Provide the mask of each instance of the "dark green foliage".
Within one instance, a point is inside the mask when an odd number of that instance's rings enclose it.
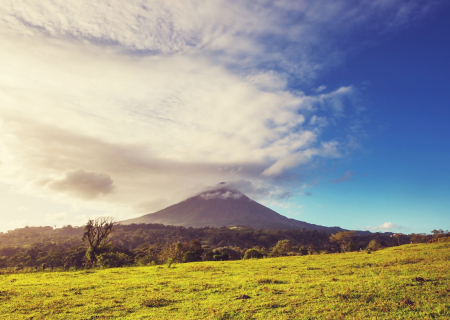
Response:
[[[366,251],[369,250],[372,252],[373,251],[375,251],[383,249],[383,246],[375,239],[374,239],[370,241],[366,248]]]
[[[20,267],[25,270],[34,269],[42,270],[42,264],[45,263],[47,270],[53,268],[76,269],[89,266],[95,266],[97,256],[108,253],[105,257],[121,253],[129,257],[125,259],[135,265],[164,264],[171,258],[177,263],[185,262],[242,259],[247,249],[255,249],[265,256],[303,255],[323,253],[335,253],[341,251],[339,243],[330,242],[330,235],[324,232],[313,230],[264,230],[241,227],[232,229],[226,228],[190,228],[149,224],[139,225],[117,225],[105,242],[92,251],[87,243],[81,241],[86,227],[77,227],[67,226],[55,229],[51,227],[29,227],[13,230],[6,233],[0,233],[0,268],[10,268]],[[373,234],[353,234],[348,241],[345,250],[358,251],[367,247],[372,239],[383,247],[398,246],[398,239],[387,234],[375,233]],[[413,234],[402,236],[402,243],[426,242],[433,239],[433,235]],[[434,238],[441,242],[448,238],[449,234],[436,229]],[[110,264],[102,261],[102,265]]]
[[[246,259],[259,259],[264,257],[264,256],[258,249],[252,248],[253,249],[248,249],[245,253],[243,258]]]
[[[66,264],[68,267],[81,268],[85,263],[85,259],[86,249],[85,245],[82,244],[71,247],[65,254],[66,258]]]
[[[131,265],[133,264],[133,258],[124,253],[120,252],[106,252],[97,256],[97,263],[100,267],[104,267],[108,268],[113,267],[121,267]]]
[[[277,243],[273,248],[270,255],[272,257],[278,257],[291,255],[295,255],[295,251],[298,251],[298,249],[295,249],[293,244],[292,241],[288,240],[284,239],[286,240],[281,240],[277,242]]]
[[[355,231],[342,231],[344,232],[339,232],[330,236],[329,240],[331,241],[329,242],[334,242],[339,244],[343,252],[350,251],[354,248],[354,245],[352,239],[355,233]]]
[[[213,256],[213,260],[216,261],[224,261],[229,260],[229,255],[226,253],[222,253],[214,255]]]
[[[82,240],[86,242],[89,247],[86,253],[86,259],[93,265],[96,263],[98,254],[101,254],[101,248],[106,242],[109,236],[114,230],[117,224],[112,218],[106,217],[102,217],[94,220],[90,219],[87,223],[83,228],[83,233]]]
[[[191,262],[202,261],[202,256],[204,251],[201,244],[198,240],[194,239],[192,240],[191,240],[189,245],[187,248],[188,251],[185,252],[183,258],[183,262]]]

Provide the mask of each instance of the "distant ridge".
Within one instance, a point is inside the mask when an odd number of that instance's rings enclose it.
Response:
[[[121,224],[157,223],[167,225],[191,227],[221,227],[244,226],[262,229],[310,229],[321,230],[332,233],[345,230],[339,227],[326,227],[288,218],[252,200],[237,190],[219,184],[219,185],[211,189],[154,213],[144,215],[138,218],[122,221]]]

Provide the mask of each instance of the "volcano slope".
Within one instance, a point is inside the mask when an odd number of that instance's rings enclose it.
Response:
[[[242,193],[236,190],[227,188],[218,188],[207,191],[159,211],[133,219],[122,221],[121,224],[158,223],[166,225],[170,225],[190,227],[220,227],[245,226],[263,229],[308,229],[323,230],[332,233],[343,231],[343,229],[336,227],[327,227],[308,223],[293,219],[288,218],[270,209],[249,198]]]
[[[165,265],[98,270],[34,273],[0,274],[0,319],[450,319],[450,243],[406,245],[386,249],[368,254],[364,252],[353,252],[341,254],[316,255],[219,262],[199,262],[173,265],[169,268]]]

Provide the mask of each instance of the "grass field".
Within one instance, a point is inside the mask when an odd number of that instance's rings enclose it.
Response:
[[[47,272],[0,275],[0,319],[106,319],[113,318],[136,319],[450,319],[450,243],[434,244],[407,245],[387,249],[370,254],[358,252],[354,253],[306,256],[223,262],[206,262],[158,266],[64,272]],[[249,299],[236,299],[245,294]]]

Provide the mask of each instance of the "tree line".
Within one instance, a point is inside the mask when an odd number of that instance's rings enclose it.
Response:
[[[203,228],[190,228],[157,224],[143,224],[121,225],[108,218],[100,218],[95,220],[90,220],[82,227],[65,226],[61,228],[43,227],[25,227],[0,234],[0,268],[4,271],[30,270],[74,269],[98,267],[116,267],[136,265],[168,264],[201,261],[233,260],[294,255],[320,254],[367,250],[372,251],[387,247],[409,243],[425,243],[448,239],[450,235],[448,231],[433,230],[431,234],[404,234],[342,232],[332,235],[323,231],[311,230],[265,230],[246,227],[222,228],[207,227]]]

